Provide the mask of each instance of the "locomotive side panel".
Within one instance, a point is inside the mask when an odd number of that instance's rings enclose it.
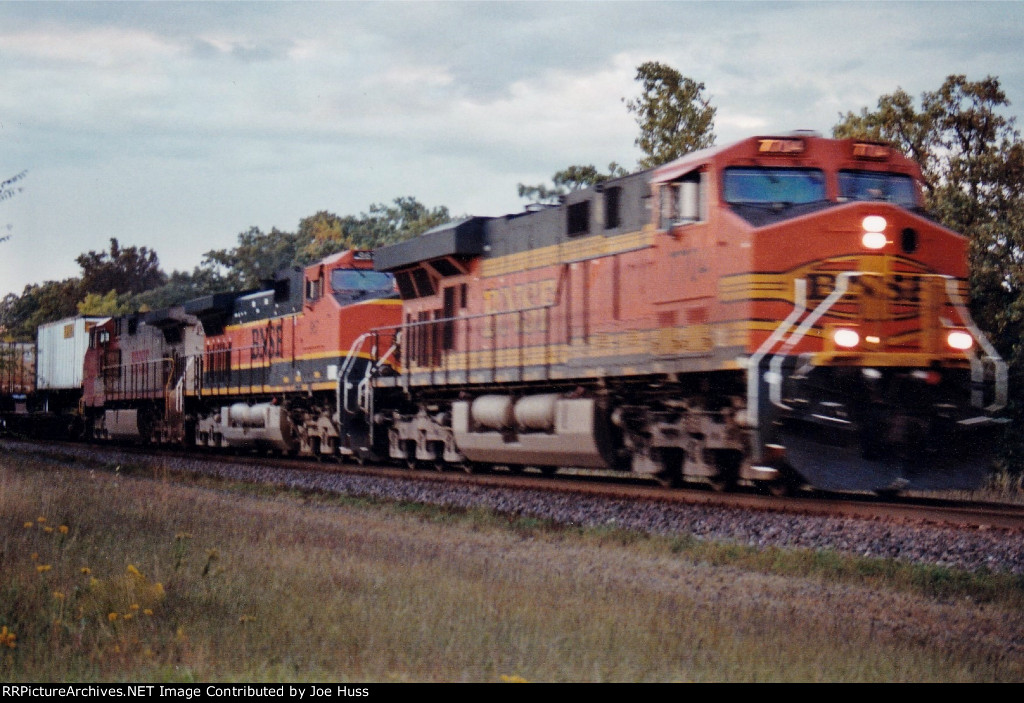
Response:
[[[665,166],[567,195],[559,207],[477,222],[478,247],[454,246],[453,231],[380,251],[380,269],[396,272],[403,300],[402,379],[381,379],[378,388],[402,386],[412,406],[387,418],[392,456],[412,461],[541,464],[610,468],[655,474],[670,483],[684,476],[706,478],[719,487],[741,480],[881,490],[899,480],[914,485],[955,481],[951,473],[975,479],[978,464],[944,448],[973,449],[987,443],[978,430],[997,426],[1006,391],[1006,366],[969,319],[964,297],[965,253],[963,240],[920,215],[919,168],[885,146],[799,135],[756,138],[691,154]],[[569,424],[528,420],[536,407],[573,408],[576,400],[592,403]],[[831,454],[843,455],[836,481],[817,471]],[[927,461],[940,468],[928,475]]]

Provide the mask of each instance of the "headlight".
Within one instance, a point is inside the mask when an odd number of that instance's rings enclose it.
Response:
[[[865,232],[862,236],[862,243],[865,248],[876,250],[884,248],[887,243],[887,238],[885,234],[880,232]]]
[[[864,230],[862,237],[862,243],[866,248],[876,250],[885,247],[887,243],[887,238],[884,232],[887,226],[887,222],[883,216],[871,215],[865,217],[862,221],[862,226]]]
[[[859,334],[854,330],[845,328],[836,330],[833,336],[836,346],[844,348],[854,348],[859,344],[860,340]]]
[[[970,334],[963,331],[951,331],[947,337],[947,343],[950,348],[962,351],[969,350],[973,345],[973,339]]]
[[[867,232],[884,232],[888,224],[883,216],[871,215],[863,218],[862,225],[863,229]]]

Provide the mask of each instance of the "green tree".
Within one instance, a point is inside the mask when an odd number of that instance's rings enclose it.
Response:
[[[5,296],[0,302],[0,326],[6,330],[5,335],[14,341],[32,341],[35,337],[36,329],[39,325],[77,315],[77,303],[81,294],[81,286],[79,278],[69,278],[62,281],[48,281],[44,283],[27,285],[20,296],[12,293]]]
[[[639,163],[641,168],[651,168],[668,162],[696,150],[714,145],[714,118],[717,110],[704,95],[705,85],[684,76],[674,68],[659,62],[646,62],[637,67],[636,80],[642,84],[642,94],[637,98],[624,101],[628,111],[635,114],[640,133],[635,142],[646,155]]]
[[[644,169],[661,165],[693,151],[714,145],[714,117],[717,110],[704,95],[705,85],[682,75],[670,66],[657,62],[646,62],[637,67],[636,79],[643,87],[641,95],[633,100],[622,99],[628,111],[635,114],[640,133],[634,142],[647,155],[638,162],[638,167]],[[629,171],[612,161],[606,172],[602,172],[592,165],[573,165],[555,173],[551,185],[543,184],[532,185],[518,184],[518,196],[539,204],[555,204],[566,194],[610,179],[628,175]]]
[[[164,284],[167,278],[165,273],[161,270],[157,253],[145,247],[130,247],[122,248],[116,238],[110,238],[110,252],[100,252],[92,251],[79,255],[76,260],[82,270],[82,288],[84,293],[94,293],[103,295],[112,290],[118,293],[140,293]]]
[[[235,288],[222,274],[218,267],[210,266],[196,266],[191,273],[177,270],[173,271],[164,285],[133,296],[130,301],[132,309],[141,311],[161,309],[180,304],[205,295],[222,292]]]
[[[238,243],[234,248],[209,251],[204,256],[203,261],[187,279],[182,273],[177,280],[179,286],[195,285],[199,288],[221,285],[221,290],[255,289],[282,269],[295,265],[307,265],[332,254],[352,248],[368,249],[409,238],[451,219],[447,207],[428,208],[413,197],[399,197],[390,204],[375,204],[362,214],[341,217],[328,211],[320,211],[299,221],[298,232],[287,232],[274,228],[266,233],[254,226],[238,235]]]
[[[526,198],[533,202],[551,204],[557,203],[559,199],[568,193],[596,185],[607,180],[628,175],[628,171],[613,161],[608,167],[607,172],[602,172],[593,165],[573,165],[555,173],[552,179],[553,186],[542,184],[528,186],[521,183],[517,186],[519,197]]]
[[[349,241],[346,236],[344,219],[333,213],[326,211],[319,211],[314,215],[301,219],[297,233],[298,251],[298,258],[303,263],[309,263],[320,260],[329,255],[349,248]]]
[[[347,246],[360,249],[372,249],[382,245],[394,243],[416,236],[438,225],[446,223],[452,219],[448,209],[444,206],[429,208],[413,197],[407,196],[395,198],[390,205],[381,203],[371,205],[368,212],[362,213],[358,216],[348,216],[342,219],[342,225]]]
[[[1019,399],[1024,388],[1024,154],[1024,148],[1013,118],[1002,113],[1010,104],[997,78],[989,76],[979,81],[968,81],[964,75],[950,75],[937,90],[923,93],[918,107],[903,89],[880,97],[876,111],[847,112],[833,129],[833,135],[840,138],[868,138],[892,143],[921,164],[925,183],[926,208],[946,226],[969,237],[972,307],[976,320],[989,333],[1000,352],[1010,361],[1014,391],[1010,396]],[[1024,406],[1010,409],[1024,418]],[[1017,456],[1024,456],[1024,444],[1013,451]]]
[[[131,294],[119,294],[114,290],[110,290],[105,294],[87,293],[81,302],[77,302],[77,311],[79,315],[96,316],[116,316],[130,313],[137,309],[133,304]]]
[[[236,248],[230,249],[214,250],[206,253],[201,267],[209,278],[222,280],[227,288],[234,290],[256,288],[260,286],[261,282],[272,278],[276,272],[291,265],[296,260],[298,252],[297,238],[295,234],[272,228],[270,232],[265,233],[254,225],[238,235]]]

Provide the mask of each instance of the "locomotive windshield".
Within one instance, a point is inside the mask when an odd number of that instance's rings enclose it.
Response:
[[[392,294],[395,290],[394,279],[392,274],[362,269],[337,269],[331,272],[331,286],[335,296],[343,296],[349,299],[375,298],[382,297]]]
[[[908,208],[915,208],[918,204],[917,192],[912,178],[901,174],[861,171],[840,171],[839,176],[839,201],[859,201],[866,200],[890,202]]]
[[[821,170],[813,169],[773,168],[756,168],[744,167],[727,169],[724,174],[724,196],[726,201],[735,205],[791,205],[811,203],[826,200],[825,176]]]

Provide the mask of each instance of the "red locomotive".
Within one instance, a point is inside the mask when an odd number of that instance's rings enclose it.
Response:
[[[801,483],[823,488],[876,490],[929,489],[975,485],[987,472],[985,453],[1007,395],[1006,365],[972,322],[966,308],[966,241],[922,213],[919,168],[887,145],[801,134],[758,138],[696,152],[674,162],[570,194],[559,206],[498,218],[472,218],[375,251],[376,267],[396,275],[404,315],[399,328],[377,330],[383,340],[400,330],[402,375],[376,377],[379,432],[388,431],[390,456],[412,463],[527,466],[550,471],[567,466],[650,474],[669,484],[693,477],[723,488],[742,480],[784,490]]]

